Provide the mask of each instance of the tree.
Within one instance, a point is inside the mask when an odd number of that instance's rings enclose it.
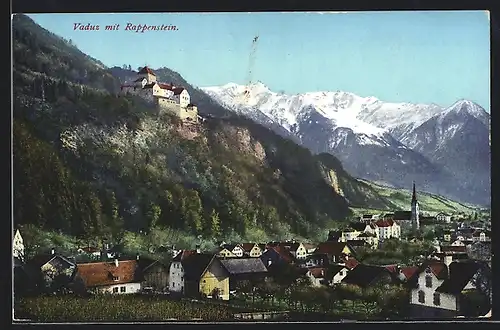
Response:
[[[221,228],[220,227],[220,221],[219,214],[214,210],[213,208],[210,214],[208,223],[209,227],[208,229],[209,235],[210,235],[215,238],[219,237],[220,235]]]
[[[158,219],[159,221],[161,214],[161,209],[157,204],[150,202],[147,208],[146,213],[146,219],[148,226],[148,228],[152,228],[158,225]]]

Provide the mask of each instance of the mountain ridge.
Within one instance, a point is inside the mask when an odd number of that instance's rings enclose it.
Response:
[[[485,127],[469,125],[463,129],[478,130],[483,142],[489,115],[482,107],[468,100],[459,100],[448,107],[441,107],[434,104],[388,103],[373,97],[364,98],[349,92],[313,92],[289,95],[270,91],[268,87],[259,82],[246,87],[232,82],[221,86],[201,88],[216,101],[237,113],[259,120],[257,114],[263,114],[281,125],[284,129],[297,136],[302,144],[315,152],[329,152],[340,158],[348,171],[355,176],[370,180],[384,180],[384,176],[388,177],[386,183],[393,184],[404,182],[418,181],[424,190],[469,202],[485,204],[489,203],[488,162],[485,156],[481,157],[482,164],[480,168],[483,172],[464,183],[456,184],[457,178],[461,173],[457,169],[457,159],[450,157],[450,162],[441,161],[430,152],[415,147],[419,144],[427,144],[427,139],[418,134],[427,123],[443,116],[457,114],[456,120],[466,122],[469,117],[478,119]],[[466,158],[473,158],[469,149],[480,147],[482,154],[489,152],[489,144],[479,144],[469,141],[464,150]],[[377,164],[370,175],[366,159],[370,159],[369,163]],[[387,168],[392,168],[396,174],[386,176]],[[247,99],[239,97],[246,90],[250,91]],[[383,154],[388,159],[384,164],[378,160]],[[367,156],[365,160],[354,155],[361,153]],[[399,151],[414,148],[413,153]],[[411,138],[420,140],[411,144]],[[460,133],[471,135],[468,130]],[[413,167],[404,166],[411,163]]]

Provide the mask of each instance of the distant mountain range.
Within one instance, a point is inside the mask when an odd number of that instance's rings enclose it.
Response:
[[[490,205],[490,116],[482,107],[470,101],[461,100],[447,108],[432,104],[388,103],[373,97],[362,97],[346,92],[314,92],[292,95],[274,92],[260,82],[247,86],[231,83],[221,86],[200,88],[224,107],[272,127],[278,127],[281,134],[288,134],[315,153],[328,152],[339,158],[348,172],[357,177],[406,189],[414,179],[420,189],[466,202]],[[245,90],[249,91],[248,97],[243,97]]]

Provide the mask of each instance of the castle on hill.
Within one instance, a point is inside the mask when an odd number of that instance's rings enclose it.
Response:
[[[198,107],[190,102],[190,96],[187,90],[180,86],[174,86],[172,83],[168,84],[158,82],[155,73],[145,65],[138,73],[138,77],[132,82],[121,86],[122,93],[127,94],[139,95],[154,104],[155,104],[159,111],[160,115],[163,113],[169,113],[174,115],[184,121],[192,121],[197,122],[198,116]]]

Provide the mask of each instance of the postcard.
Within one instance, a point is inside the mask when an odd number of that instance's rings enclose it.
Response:
[[[153,322],[211,322],[421,320],[491,317],[492,296],[489,14],[483,11],[333,12],[21,14],[12,15],[13,135],[13,320],[35,323]]]

